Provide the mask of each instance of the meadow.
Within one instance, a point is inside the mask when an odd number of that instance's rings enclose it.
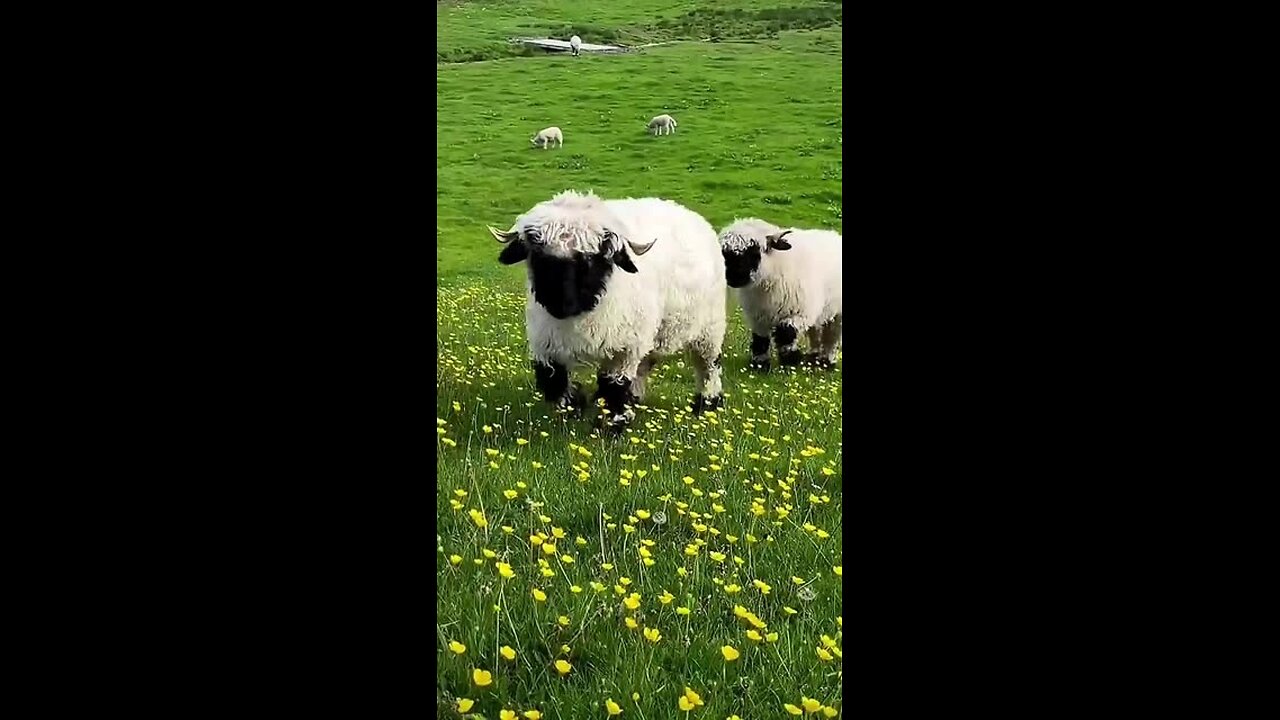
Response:
[[[757,216],[785,225],[841,229],[841,27],[830,23],[832,2],[693,2],[667,0],[607,3],[519,1],[437,3],[437,58],[476,58],[482,61],[437,63],[437,664],[437,716],[522,719],[831,717],[842,713],[842,359],[835,372],[806,368],[759,375],[745,370],[749,338],[733,299],[726,299],[731,324],[724,344],[726,407],[715,413],[692,416],[693,368],[681,358],[658,367],[632,427],[617,438],[598,434],[589,418],[554,413],[535,392],[524,334],[524,265],[501,266],[485,224],[506,228],[520,212],[564,189],[593,189],[604,197],[660,195],[694,208],[718,228],[738,217]],[[578,27],[585,42],[672,42],[617,56],[530,55],[511,51],[502,40],[511,35],[551,34],[561,27]],[[550,124],[564,129],[564,149],[532,150],[528,138]],[[647,119],[664,111],[678,118],[678,133],[656,139],[644,133]],[[720,42],[700,42],[710,25]]]

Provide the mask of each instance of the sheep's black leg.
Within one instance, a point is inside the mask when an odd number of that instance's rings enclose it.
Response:
[[[798,365],[802,358],[798,345],[798,330],[789,323],[783,323],[774,329],[774,340],[778,349],[780,366],[791,366]]]
[[[560,408],[571,409],[579,408],[585,404],[585,398],[579,387],[570,385],[570,375],[566,367],[557,363],[551,363],[535,360],[532,364],[537,386],[546,401],[555,405]]]
[[[693,400],[692,411],[694,415],[699,415],[706,411],[714,411],[720,409],[723,405],[723,393],[721,380],[722,362],[722,357],[718,352],[713,358],[709,359],[695,351],[692,356],[696,377],[698,391]]]
[[[612,427],[619,428],[624,426],[634,417],[634,412],[629,410],[627,406],[635,402],[635,398],[631,391],[632,379],[624,376],[604,373],[599,373],[597,377],[598,388],[595,397],[603,398],[608,417],[607,421]]]
[[[770,344],[770,338],[766,335],[757,335],[753,333],[750,349],[750,354],[751,358],[749,363],[748,368],[754,370],[759,370],[765,372],[769,371],[771,364],[769,352]]]

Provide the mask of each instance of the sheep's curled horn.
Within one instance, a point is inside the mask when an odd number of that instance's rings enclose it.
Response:
[[[656,238],[646,245],[637,245],[628,239],[624,240],[626,245],[634,255],[639,256],[643,255],[649,251],[656,243]],[[605,240],[613,239],[617,239],[617,234],[610,230],[606,229],[603,234]]]
[[[488,230],[499,243],[505,244],[517,239],[519,233],[514,231],[510,232],[504,232],[497,229],[492,226],[487,226]]]
[[[782,238],[792,232],[792,230],[786,230],[774,235],[767,235],[766,237],[769,249],[789,250],[792,246]]]

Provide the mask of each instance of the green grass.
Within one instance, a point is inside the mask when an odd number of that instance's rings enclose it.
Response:
[[[842,3],[829,0],[636,0],[627,2],[587,3],[576,0],[527,0],[520,2],[437,2],[437,63],[473,62],[517,55],[544,54],[540,49],[531,51],[509,42],[511,37],[548,37],[567,39],[576,33],[587,43],[635,46],[682,39],[731,39],[777,37],[781,31],[820,28],[838,24],[842,17]]]
[[[841,707],[841,661],[819,659],[824,635],[839,642],[842,591],[832,566],[842,566],[841,374],[806,369],[760,377],[745,372],[748,337],[733,301],[725,347],[726,408],[713,415],[691,417],[692,369],[679,357],[658,368],[631,430],[619,438],[599,436],[589,419],[557,415],[537,398],[528,364],[523,315],[523,266],[502,267],[484,224],[507,227],[520,212],[566,188],[593,189],[606,197],[661,195],[700,211],[717,229],[738,216],[756,215],[780,224],[841,229],[841,44],[838,28],[785,32],[761,42],[682,43],[619,56],[545,56],[437,66],[438,400],[437,715],[453,718],[458,697],[476,701],[469,714],[499,720],[501,710],[540,710],[545,719],[605,718],[607,697],[621,705],[622,719],[790,717],[782,707],[806,696]],[[576,10],[566,18],[630,28],[683,18],[694,3],[641,1]],[[484,3],[494,20],[466,20],[475,33],[510,33],[509,22],[580,2]],[[757,615],[778,640],[754,643],[733,611],[739,604]],[[530,150],[527,137],[553,123],[565,131],[564,150]],[[681,122],[677,135],[655,138],[645,135],[644,123],[659,112],[671,112]],[[736,5],[755,11],[814,4],[782,1],[698,4],[699,8]],[[642,604],[630,612],[614,590],[625,576]],[[655,645],[623,624],[628,615],[663,634]],[[676,705],[686,685],[706,703],[686,715]],[[493,685],[478,689],[470,675],[477,668],[493,672]],[[556,541],[552,556],[529,543],[536,532]],[[495,569],[499,559],[510,564],[516,577],[503,580]],[[478,4],[439,9],[439,13],[479,13]],[[731,664],[719,652],[726,643],[743,653]],[[574,667],[562,678],[552,664],[563,657]],[[518,651],[513,663],[498,654],[504,644]],[[477,528],[470,511],[483,511],[488,526]],[[452,640],[468,646],[461,656],[447,649]],[[533,587],[546,591],[546,602],[534,601]],[[640,547],[651,553],[654,565],[643,564]],[[766,596],[751,581],[772,586]]]

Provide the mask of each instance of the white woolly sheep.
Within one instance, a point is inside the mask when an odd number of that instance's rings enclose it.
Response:
[[[663,114],[654,117],[648,124],[648,128],[653,131],[655,135],[664,134],[672,134],[677,126],[676,120],[668,114]]]
[[[696,375],[695,413],[722,407],[721,351],[726,324],[724,264],[714,229],[698,214],[674,202],[657,198],[605,200],[593,194],[566,191],[529,209],[506,233],[489,226],[489,232],[506,246],[497,259],[505,265],[528,260],[526,322],[536,384],[547,401],[567,409],[581,408],[585,401],[581,388],[569,382],[572,369],[586,365],[598,366],[596,398],[603,398],[608,424],[619,429],[635,417],[628,405],[643,400],[647,376],[661,358],[687,349]]]
[[[553,142],[557,142],[559,147],[563,147],[563,135],[560,129],[555,126],[551,126],[540,131],[529,141],[536,146],[541,146],[545,151]]]
[[[574,57],[580,55],[580,48],[582,43],[581,38],[577,35],[573,35],[570,39],[571,50]]]
[[[753,334],[751,352],[751,368],[769,370],[770,334],[777,346],[780,365],[796,365],[802,360],[798,345],[799,333],[807,333],[813,360],[825,367],[833,367],[842,339],[842,237],[837,233],[825,230],[783,229],[759,219],[739,219],[720,232],[727,284],[735,289],[746,320]]]

